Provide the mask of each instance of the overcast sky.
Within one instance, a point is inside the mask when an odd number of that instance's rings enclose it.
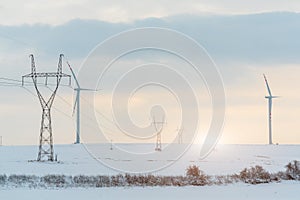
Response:
[[[194,14],[198,15],[215,14],[243,14],[267,12],[280,11],[300,12],[300,6],[298,0],[291,0],[287,2],[282,0],[254,0],[250,1],[228,0],[224,1],[220,0],[189,0],[185,1],[175,0],[163,0],[157,1],[145,0],[141,1],[137,0],[131,0],[127,1],[117,0],[106,1],[100,0],[65,0],[59,1],[43,0],[41,1],[29,0],[25,2],[21,0],[2,0],[0,4],[0,24],[8,25],[44,23],[53,25],[62,24],[73,19],[93,19],[110,22],[130,22],[151,17],[155,17],[157,18],[181,14]]]
[[[300,117],[300,83],[299,79],[300,71],[299,63],[300,41],[300,3],[296,1],[239,1],[235,0],[221,1],[214,0],[176,1],[95,1],[82,0],[62,1],[25,1],[0,1],[0,76],[18,79],[24,74],[29,73],[30,67],[28,55],[34,52],[39,69],[47,70],[56,66],[59,53],[64,53],[77,72],[85,58],[94,47],[109,37],[122,31],[144,27],[155,27],[170,28],[181,32],[194,39],[205,48],[217,65],[223,78],[227,101],[227,109],[225,126],[221,142],[228,143],[267,143],[267,101],[263,97],[267,94],[262,75],[266,73],[270,83],[273,93],[283,98],[274,100],[274,142],[283,143],[300,143],[300,130],[298,126]],[[15,87],[0,87],[2,91],[0,120],[2,124],[0,133],[3,137],[4,144],[37,144],[40,118],[41,113],[38,100],[24,89]],[[72,115],[73,93],[72,89],[62,87],[56,100],[53,112],[55,143],[72,143],[75,129]],[[104,125],[109,129],[114,129],[108,124]],[[28,88],[33,92],[33,88]]]

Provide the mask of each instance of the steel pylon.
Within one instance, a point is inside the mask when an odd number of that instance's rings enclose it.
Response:
[[[62,78],[65,77],[69,78],[69,84],[70,82],[71,76],[63,73],[62,70],[62,62],[63,54],[60,54],[59,59],[57,72],[43,73],[37,73],[34,58],[34,57],[31,53],[30,57],[31,61],[31,73],[26,75],[22,76],[22,84],[24,84],[24,78],[32,78],[37,95],[42,108],[42,117],[40,130],[39,149],[37,161],[44,161],[42,160],[54,161],[53,138],[52,133],[51,112],[51,108],[53,104],[58,88]],[[38,78],[45,78],[45,84],[47,84],[48,78],[56,78],[56,82],[55,87],[51,94],[49,99],[45,99],[42,95],[38,87]]]
[[[155,121],[155,119],[153,116],[153,124],[156,131],[156,144],[155,151],[162,151],[161,135],[161,134],[163,130],[163,125],[165,124],[164,117],[163,120],[160,122]],[[158,126],[159,125],[162,127],[158,128]]]

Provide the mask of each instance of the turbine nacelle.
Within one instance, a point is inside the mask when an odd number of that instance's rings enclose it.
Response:
[[[280,98],[280,96],[265,96],[265,98],[270,99],[276,98]]]
[[[74,88],[75,91],[80,91],[78,90],[83,91],[95,91],[93,92],[98,91],[100,90],[98,89],[99,90],[93,89],[89,89],[83,88],[79,87],[81,88]]]

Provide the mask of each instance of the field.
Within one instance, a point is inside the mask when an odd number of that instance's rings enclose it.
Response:
[[[39,189],[35,190],[29,189],[0,189],[0,199],[21,199],[26,200],[39,199],[48,200],[73,199],[71,200],[94,199],[101,199],[105,200],[118,199],[142,200],[159,199],[171,199],[175,200],[190,199],[188,200],[209,199],[238,200],[242,199],[269,200],[267,199],[278,200],[282,200],[299,199],[299,190],[300,184],[295,182],[290,182],[288,183],[284,183],[276,184],[278,183],[254,185],[239,184],[224,186],[214,186],[192,187],[151,187],[141,188],[137,187],[131,188],[117,188],[83,189],[85,188],[77,189],[65,189],[53,190]]]
[[[51,188],[44,188],[32,189],[24,187],[0,187],[0,199],[16,199],[22,197],[22,199],[38,199],[42,194],[44,199],[62,199],[62,197],[70,199],[118,199],[122,198],[129,199],[180,199],[188,197],[190,199],[198,199],[201,197],[208,199],[296,199],[297,192],[300,185],[299,181],[283,181],[279,183],[274,183],[254,185],[239,183],[217,186],[218,185],[196,187],[192,186],[184,187],[121,187],[99,188],[63,188],[59,189]],[[272,172],[285,171],[284,165],[293,160],[300,160],[300,145],[218,145],[208,157],[202,160],[199,159],[199,145],[193,145],[186,154],[170,166],[159,171],[151,172],[155,175],[184,175],[188,165],[196,165],[207,174],[212,175],[223,175],[239,173],[243,168],[258,165],[263,166],[267,171]],[[57,145],[54,150],[58,155],[59,163],[42,162],[42,163],[31,161],[35,159],[37,154],[37,146],[0,146],[0,174],[13,175],[11,174],[41,176],[49,174],[72,175],[113,175],[125,172],[117,171],[104,165],[91,156],[83,145]],[[120,157],[115,148],[111,151],[109,145],[99,145],[99,150],[103,151],[103,158],[120,165],[150,165],[153,163],[158,163],[168,164],[170,160],[162,158],[140,161],[134,160],[134,157],[128,158]],[[153,144],[118,144],[126,149],[137,150],[151,149]]]
[[[212,153],[208,157],[203,160],[198,159],[200,150],[198,145],[193,145],[180,159],[175,162],[166,158],[149,159],[136,161],[132,158],[125,158],[120,156],[115,149],[111,150],[109,145],[99,145],[100,150],[103,152],[103,160],[122,165],[148,165],[159,162],[164,164],[173,163],[171,166],[153,173],[163,175],[184,175],[186,168],[190,165],[195,165],[199,166],[201,170],[210,175],[225,175],[240,172],[243,168],[258,165],[260,165],[270,172],[275,172],[284,170],[284,166],[289,162],[293,160],[300,160],[300,145],[218,145]],[[105,166],[91,156],[86,150],[83,145],[58,145],[54,147],[55,151],[58,155],[58,159],[61,163],[48,163],[28,162],[37,158],[38,146],[4,146],[0,147],[0,174],[32,174],[37,175],[54,174],[77,175],[83,174],[86,175],[109,175],[123,173]],[[129,148],[142,151],[154,147],[154,144],[123,144],[124,148]]]

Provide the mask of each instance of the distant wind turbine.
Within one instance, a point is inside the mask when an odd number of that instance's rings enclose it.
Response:
[[[272,141],[272,99],[274,98],[278,98],[278,96],[273,96],[270,89],[267,79],[265,75],[266,74],[263,74],[265,81],[269,96],[266,96],[264,97],[268,99],[268,107],[269,123],[269,144],[273,144]]]
[[[81,88],[77,78],[73,70],[68,62],[67,63],[74,79],[77,87],[78,88],[74,88],[75,92],[76,90],[76,97],[73,110],[73,115],[75,111],[75,107],[77,109],[76,114],[76,139],[75,144],[80,144],[80,92],[83,91],[97,91],[97,90]]]

